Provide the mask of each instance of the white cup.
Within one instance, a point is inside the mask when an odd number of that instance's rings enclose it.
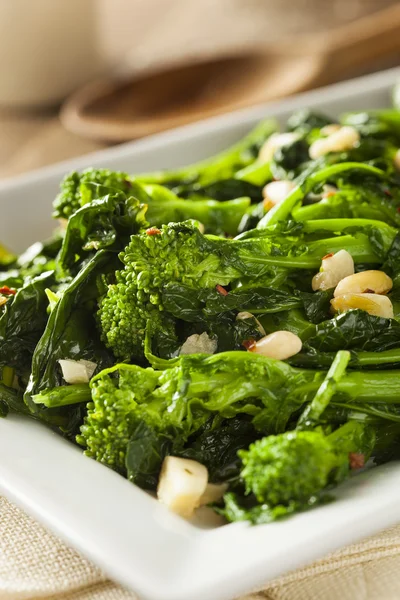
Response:
[[[97,74],[104,68],[104,62],[99,52],[97,21],[97,0],[0,0],[0,105],[15,107],[42,107],[54,105],[60,102],[71,92]]]

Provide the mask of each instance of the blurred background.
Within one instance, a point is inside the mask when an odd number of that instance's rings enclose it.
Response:
[[[0,0],[0,178],[9,177],[36,168],[215,113],[273,98],[399,64],[400,42],[400,3],[393,0],[213,0]],[[174,71],[157,78],[153,74],[173,67]],[[235,61],[215,62],[219,57],[235,57]],[[212,61],[199,69],[201,60]]]

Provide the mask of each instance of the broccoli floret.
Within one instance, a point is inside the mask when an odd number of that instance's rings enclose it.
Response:
[[[136,410],[139,402],[143,402],[156,386],[161,374],[150,369],[143,369],[131,365],[129,369],[121,369],[118,378],[108,376],[108,371],[104,371],[92,382],[92,401],[87,406],[87,415],[81,429],[81,434],[77,438],[78,443],[86,447],[86,454],[122,473],[126,473],[125,462],[127,446],[138,417]]]
[[[275,436],[268,436],[251,444],[247,451],[242,450],[238,453],[243,462],[244,467],[240,474],[246,496],[231,492],[224,496],[225,506],[220,511],[229,521],[248,520],[253,523],[266,523],[311,507],[323,500],[329,487],[342,481],[349,476],[351,470],[361,468],[368,459],[376,444],[376,431],[365,422],[349,421],[328,435],[320,429],[312,431],[289,431]]]
[[[116,356],[122,358],[142,356],[143,352],[142,348],[146,326],[149,321],[154,329],[161,331],[172,339],[176,338],[173,319],[164,312],[162,297],[164,286],[173,282],[187,283],[197,288],[227,283],[240,272],[233,268],[221,269],[222,256],[217,252],[219,239],[214,242],[201,235],[198,229],[189,222],[178,224],[170,224],[159,229],[151,228],[144,233],[132,237],[130,243],[120,257],[126,268],[116,273],[116,283],[109,286],[108,293],[100,303],[99,318],[103,341],[111,348]]]
[[[100,308],[98,312],[102,340],[113,352],[116,357],[127,359],[131,357],[143,357],[143,345],[147,323],[150,322],[154,331],[161,331],[172,339],[176,339],[176,333],[173,319],[163,313],[161,304],[156,304],[158,297],[155,293],[152,298],[150,293],[140,288],[137,280],[129,269],[124,271],[116,271],[116,284],[109,285],[107,294],[100,303]]]
[[[253,492],[259,502],[269,504],[270,506],[287,505],[291,502],[306,503],[312,496],[316,495],[327,486],[331,471],[348,460],[347,455],[336,454],[328,438],[321,433],[313,431],[294,431],[275,436],[269,436],[257,441],[251,445],[248,451],[239,451],[239,455],[242,459],[244,467],[241,474],[245,484],[247,493]]]
[[[96,193],[96,187],[87,184],[96,184],[110,189],[108,191],[121,191],[125,193],[129,192],[132,184],[129,180],[129,176],[125,172],[112,171],[108,169],[95,169],[89,168],[80,173],[75,171],[65,176],[60,186],[61,190],[53,204],[53,217],[67,219],[80,208],[95,198],[100,197]],[[105,193],[100,193],[101,197]]]
[[[109,286],[107,295],[101,301],[98,315],[103,340],[113,351],[116,356],[122,358],[139,357],[143,356],[143,344],[147,322],[151,323],[153,330],[161,331],[170,338],[176,338],[173,319],[163,312],[162,295],[163,285],[175,279],[181,279],[186,272],[196,274],[195,264],[204,257],[196,246],[196,237],[200,235],[197,228],[184,225],[164,226],[161,231],[152,227],[144,233],[132,237],[130,243],[120,257],[126,268],[115,273],[116,283]]]

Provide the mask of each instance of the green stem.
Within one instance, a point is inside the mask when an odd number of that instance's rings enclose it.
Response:
[[[38,394],[32,396],[32,401],[36,404],[42,404],[49,408],[53,408],[75,404],[83,402],[89,402],[91,399],[91,393],[89,384],[71,384],[73,385],[61,386],[50,389],[44,390]]]
[[[363,404],[361,411],[362,415],[367,415],[377,417],[381,419],[388,420],[393,422],[400,423],[400,414],[394,414],[387,411],[383,411],[377,408],[372,405],[367,405]],[[360,406],[354,403],[345,403],[333,401],[331,406],[334,406],[349,409],[356,413],[360,413]],[[350,412],[349,417],[353,419],[353,416]]]
[[[364,229],[368,227],[375,228],[394,239],[397,232],[397,229],[383,222],[378,220],[358,218],[335,218],[331,219],[317,219],[306,222],[303,225],[303,229],[305,233],[310,233],[322,230],[324,231],[341,232],[347,229],[353,228],[356,229]]]
[[[350,359],[350,352],[346,351],[339,351],[336,355],[334,360],[324,380],[317,391],[312,401],[307,406],[298,420],[297,429],[312,429],[328,405],[332,397],[337,392],[337,385],[345,373]]]
[[[381,264],[382,260],[376,255],[367,234],[360,233],[356,235],[345,235],[318,240],[307,243],[307,249],[303,254],[296,256],[281,256],[274,253],[274,248],[269,239],[263,237],[232,241],[230,245],[238,244],[238,254],[242,263],[246,265],[247,270],[246,275],[250,275],[253,268],[254,276],[260,276],[261,265],[281,266],[287,268],[316,269],[320,267],[322,258],[327,254],[334,253],[345,248],[352,256],[355,263],[362,263]]]
[[[16,413],[29,415],[29,410],[27,406],[23,402],[22,394],[16,390],[0,382],[0,403],[3,402],[5,403],[10,411]]]
[[[2,383],[6,386],[11,387],[13,386],[15,371],[14,367],[4,366],[2,370]]]
[[[262,229],[271,225],[275,224],[280,221],[287,220],[296,204],[302,200],[313,189],[315,185],[322,183],[328,180],[332,177],[349,170],[354,169],[365,171],[383,178],[387,175],[380,169],[363,163],[353,162],[341,163],[330,166],[310,175],[303,180],[299,184],[284,201],[278,204],[263,217],[258,224],[257,228]]]
[[[358,403],[368,402],[369,403],[384,402],[396,404],[400,404],[400,380],[398,371],[369,371],[355,372],[348,372],[346,376],[338,385],[338,391],[346,395]]]
[[[389,364],[400,363],[400,348],[396,348],[390,350],[379,352],[356,352],[356,366],[369,366]]]
[[[255,185],[262,186],[273,179],[270,167],[270,163],[264,163],[259,161],[255,161],[255,162],[237,172],[235,175],[235,179],[246,181]]]
[[[377,403],[400,404],[400,383],[399,372],[394,370],[389,371],[353,371],[347,372],[343,378],[337,384],[337,393],[341,395],[339,401],[347,402],[352,401],[359,406],[360,412],[364,403],[371,404]],[[294,371],[314,374],[314,380],[310,380],[297,388],[295,393],[300,397],[306,398],[311,394],[315,394],[321,383],[317,376],[322,371],[300,369],[293,367]],[[336,403],[335,398],[332,403]]]

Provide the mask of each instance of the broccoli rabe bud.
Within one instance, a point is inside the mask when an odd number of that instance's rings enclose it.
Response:
[[[241,472],[241,478],[247,498],[231,492],[225,496],[225,506],[221,511],[230,521],[248,520],[254,523],[265,523],[308,508],[322,501],[326,496],[326,492],[330,485],[339,483],[349,476],[351,470],[362,468],[376,446],[376,431],[365,422],[349,421],[328,435],[320,428],[312,431],[288,431],[282,434],[265,437],[251,444],[248,450],[242,450],[238,452],[244,466]]]
[[[87,415],[81,429],[81,435],[77,437],[77,442],[86,447],[86,454],[122,473],[126,472],[125,465],[126,448],[133,430],[136,417],[135,409],[139,400],[146,396],[157,383],[159,374],[151,370],[145,370],[133,366],[128,369],[120,371],[120,377],[118,378],[108,376],[108,371],[102,372],[100,377],[96,378],[91,386],[92,390],[92,401],[87,406]]]
[[[311,497],[320,493],[326,486],[333,468],[340,466],[348,460],[347,455],[342,453],[336,454],[329,440],[321,433],[314,431],[294,431],[276,436],[268,436],[252,444],[248,451],[238,451],[244,466],[241,475],[245,484],[247,493],[253,492],[259,502],[266,503],[271,506],[286,505],[292,502],[303,504],[307,503]]]
[[[116,272],[116,283],[109,286],[107,294],[101,302],[98,316],[102,339],[107,346],[111,348],[116,357],[127,359],[133,356],[139,358],[143,356],[143,345],[147,322],[151,323],[154,330],[161,330],[172,338],[176,338],[173,320],[161,312],[162,308],[161,304],[157,304],[158,296],[140,288],[140,286],[130,270]]]
[[[246,495],[251,495],[250,499],[242,498],[242,502],[233,494],[228,494],[225,500],[225,508],[221,510],[229,520],[238,520],[247,519],[253,522],[266,522],[306,508],[320,501],[322,494],[329,484],[343,480],[349,473],[350,469],[359,468],[371,454],[376,442],[375,431],[363,422],[349,421],[328,435],[320,426],[313,429],[338,390],[350,358],[350,353],[346,351],[339,351],[311,403],[306,406],[298,422],[296,430],[265,437],[251,444],[248,450],[239,450],[238,455],[242,460],[241,480],[244,486]],[[250,500],[250,506],[245,506]]]
[[[121,191],[127,194],[131,187],[131,183],[127,174],[123,172],[116,172],[106,169],[94,169],[90,168],[80,173],[75,171],[65,176],[61,184],[60,191],[53,204],[53,217],[67,219],[80,208],[92,200],[98,197],[95,192],[95,186],[90,186],[87,184],[95,184],[103,186],[110,189],[110,191]],[[99,194],[104,196],[104,193]]]

